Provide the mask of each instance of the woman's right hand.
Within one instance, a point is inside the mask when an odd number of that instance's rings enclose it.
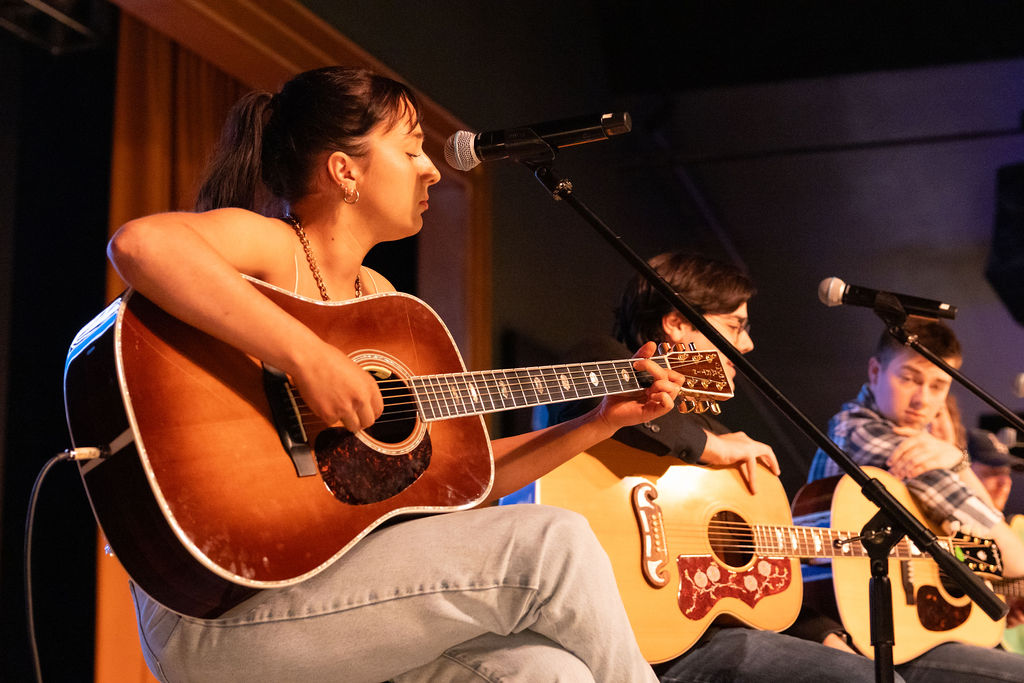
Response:
[[[353,432],[368,428],[383,413],[383,399],[377,383],[371,375],[340,350],[324,341],[321,346],[305,356],[297,369],[292,370],[291,377],[307,406],[329,426],[341,426]]]

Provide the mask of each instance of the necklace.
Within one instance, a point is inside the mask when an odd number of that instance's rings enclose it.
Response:
[[[326,301],[330,300],[316,260],[312,252],[307,236],[298,219],[290,214],[284,215],[284,220],[291,225],[298,237],[302,246],[312,274],[320,292],[322,300]],[[354,284],[356,298],[362,295],[360,276],[357,274]]]

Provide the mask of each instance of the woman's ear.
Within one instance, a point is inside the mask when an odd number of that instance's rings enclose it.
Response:
[[[326,163],[326,169],[330,182],[335,186],[340,187],[357,181],[359,173],[357,166],[354,162],[354,158],[345,152],[335,151],[328,155]]]
[[[347,204],[355,204],[347,199],[353,196],[358,200],[360,169],[354,158],[342,152],[332,152],[327,158],[326,170],[327,174],[327,188],[335,191],[339,191]]]

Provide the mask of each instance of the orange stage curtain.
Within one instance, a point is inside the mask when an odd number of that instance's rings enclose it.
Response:
[[[111,231],[131,218],[168,210],[187,210],[191,207],[201,171],[216,141],[228,110],[249,88],[127,14],[122,13],[119,46],[112,166],[112,185],[110,207]],[[108,299],[116,296],[124,286],[112,272]]]
[[[192,204],[200,173],[217,138],[229,107],[249,89],[131,16],[121,14],[113,143],[110,212],[110,232],[131,218],[168,210],[188,210]],[[96,683],[136,683],[155,681],[143,661],[125,572],[117,560],[101,551],[106,542],[101,536],[97,573],[97,619],[95,677]],[[115,298],[125,286],[110,268],[107,283],[108,300]]]

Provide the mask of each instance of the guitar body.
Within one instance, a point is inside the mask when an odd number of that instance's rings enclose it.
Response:
[[[893,599],[893,619],[894,633],[893,662],[899,665],[943,643],[956,641],[987,647],[999,644],[1006,620],[992,621],[954,585],[946,586],[935,562],[928,558],[910,559],[889,559],[889,575]],[[840,619],[857,647],[865,656],[874,657],[870,636],[869,590],[870,560],[865,557],[848,557],[832,562],[833,583]],[[860,529],[877,511],[877,507],[863,496],[858,484],[849,476],[837,480],[831,496],[831,527],[843,529]],[[902,482],[880,468],[863,467],[870,477],[878,479],[898,501],[940,536],[943,531],[930,524]],[[799,495],[794,501],[795,514],[811,511],[797,507],[806,504]],[[829,487],[833,483],[823,479],[808,486]],[[819,488],[822,500],[828,499],[827,490]]]
[[[105,446],[110,456],[80,463],[81,476],[100,527],[129,574],[143,590],[170,609],[193,616],[216,617],[261,589],[291,585],[322,571],[376,526],[398,515],[444,512],[471,507],[488,495],[493,478],[493,459],[481,416],[472,415],[426,424],[417,417],[376,434],[305,424],[305,443],[289,442],[302,428],[283,424],[268,398],[267,375],[258,361],[169,316],[139,294],[128,292],[81,331],[70,349],[65,371],[65,400],[69,427],[75,447]],[[261,292],[365,367],[397,377],[463,371],[463,364],[449,333],[431,309],[413,297],[393,292],[328,304],[302,299],[254,280]]]
[[[618,586],[643,655],[652,663],[666,661],[687,651],[715,620],[743,623],[765,630],[782,630],[795,621],[803,596],[797,558],[762,557],[750,552],[736,552],[735,546],[754,547],[746,535],[751,521],[791,525],[788,501],[780,481],[763,467],[757,474],[758,493],[751,496],[736,468],[710,468],[679,464],[678,460],[653,455],[608,439],[538,480],[538,502],[571,509],[585,516],[610,557]]]

